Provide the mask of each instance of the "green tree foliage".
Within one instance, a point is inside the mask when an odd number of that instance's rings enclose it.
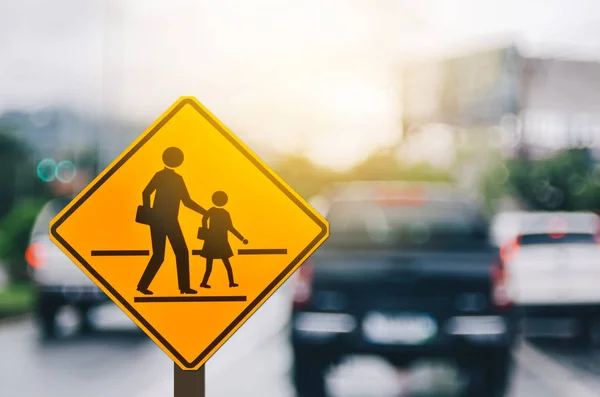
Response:
[[[10,274],[17,278],[24,277],[25,263],[24,254],[28,241],[29,233],[41,205],[49,196],[48,187],[37,177],[35,159],[24,143],[6,132],[0,134],[0,262],[9,266]]]
[[[347,173],[343,175],[342,180],[361,180],[365,181],[378,180],[428,181],[432,181],[447,182],[452,180],[452,176],[446,171],[439,170],[425,163],[414,165],[408,165],[400,162],[393,151],[383,150],[374,153],[365,160],[354,167]]]
[[[326,190],[336,182],[390,180],[421,181],[451,181],[452,177],[448,172],[438,170],[426,164],[412,165],[405,165],[400,163],[392,151],[381,151],[373,154],[346,172],[338,172],[316,165],[302,155],[291,155],[283,158],[273,166],[276,172],[295,190],[303,197],[307,199]]]
[[[479,181],[479,192],[486,215],[490,216],[497,212],[501,201],[508,193],[508,180],[510,171],[501,159],[492,163],[494,164],[484,171]]]
[[[505,194],[515,197],[529,210],[552,211],[600,211],[600,168],[594,166],[588,149],[572,149],[563,151],[550,158],[535,160],[519,158],[509,160],[504,163],[500,162],[486,173],[481,184],[482,192],[489,202]]]
[[[304,156],[298,155],[289,155],[278,161],[273,167],[280,177],[290,185],[297,192],[306,199],[319,193],[339,179],[338,173],[323,167],[316,165]]]
[[[0,220],[0,257],[8,267],[9,275],[13,281],[22,281],[27,279],[27,265],[25,259],[25,253],[28,246],[31,229],[39,212],[46,201],[45,199],[37,198],[38,199],[31,198],[20,200],[5,217]]]
[[[18,168],[23,165],[22,159],[27,153],[24,145],[20,142],[7,134],[0,133],[0,187],[0,219],[8,213],[16,201],[15,188],[18,184]]]
[[[600,212],[600,166],[594,167],[589,151],[585,149],[573,149],[561,152],[551,158],[539,160],[514,159],[504,160],[500,153],[489,153],[487,168],[482,171],[477,187],[488,216],[497,211],[502,200],[507,197],[511,197],[522,203],[525,208],[532,210],[567,211],[593,211]],[[346,172],[337,172],[315,165],[308,159],[300,155],[287,156],[273,166],[279,175],[304,197],[308,198],[323,191],[336,182],[359,180],[363,181],[376,180],[431,181],[453,182],[451,170],[440,170],[426,164],[408,165],[398,161],[393,151],[384,150],[375,153]],[[467,160],[460,158],[458,162]]]
[[[82,152],[79,156],[77,156],[76,162],[77,168],[82,169],[89,170],[91,174],[95,175],[102,171],[99,169],[100,165],[98,160],[99,156],[98,155],[98,151],[94,148],[88,148]]]
[[[600,179],[594,169],[589,150],[585,149],[574,149],[564,151],[549,159],[537,160],[517,159],[509,162],[508,167],[510,171],[510,186],[512,193],[523,201],[531,209],[536,210],[559,211],[584,211],[588,210],[595,211],[599,210],[600,190]]]

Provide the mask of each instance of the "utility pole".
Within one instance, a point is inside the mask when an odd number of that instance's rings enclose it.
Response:
[[[204,365],[197,370],[190,371],[188,370],[182,370],[177,363],[174,363],[174,397],[205,397],[206,390],[205,367]]]

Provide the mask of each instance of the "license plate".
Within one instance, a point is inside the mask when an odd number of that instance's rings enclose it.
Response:
[[[413,345],[426,343],[437,334],[437,325],[434,319],[427,315],[414,315],[410,314],[400,315],[394,315],[379,313],[373,313],[366,316],[363,322],[363,334],[367,340],[373,343],[390,344],[406,344]]]

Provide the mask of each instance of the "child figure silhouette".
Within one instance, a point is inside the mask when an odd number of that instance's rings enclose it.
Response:
[[[210,208],[207,212],[202,221],[202,226],[205,231],[204,242],[200,255],[206,259],[206,270],[200,287],[205,288],[211,288],[208,281],[212,271],[212,267],[214,259],[221,259],[226,268],[228,276],[230,288],[239,286],[234,281],[233,271],[229,259],[234,255],[228,240],[228,233],[230,232],[236,236],[243,244],[247,244],[248,240],[243,237],[233,226],[229,212],[222,208],[228,201],[228,197],[226,193],[222,191],[216,191],[212,197],[212,201],[215,206]]]

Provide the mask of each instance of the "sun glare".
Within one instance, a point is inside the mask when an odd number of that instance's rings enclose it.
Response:
[[[350,75],[334,77],[320,83],[320,89],[316,97],[318,106],[331,122],[310,134],[306,134],[300,142],[301,146],[305,148],[307,155],[314,161],[321,165],[340,170],[346,169],[361,161],[375,149],[383,145],[388,145],[398,139],[397,118],[397,101],[393,94],[383,84],[370,80],[365,76],[355,76]]]

